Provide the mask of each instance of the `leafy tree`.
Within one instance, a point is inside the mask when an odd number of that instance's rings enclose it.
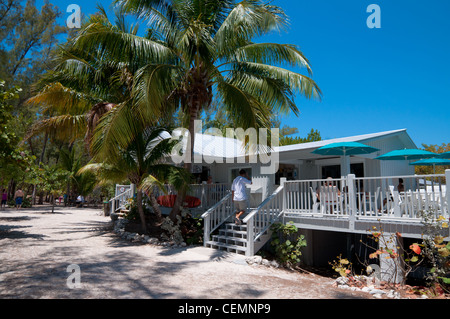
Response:
[[[35,177],[34,175],[35,182],[43,191],[47,192],[51,195],[52,205],[52,213],[54,213],[55,200],[64,190],[69,173],[69,172],[61,169],[55,166],[42,165],[42,167],[38,167],[35,171]]]
[[[94,188],[96,184],[96,180],[95,175],[90,172],[86,172],[82,174],[77,173],[83,166],[86,162],[82,152],[78,151],[76,147],[72,147],[71,149],[65,148],[60,151],[60,160],[58,164],[59,168],[67,172],[66,184],[66,188],[64,192],[73,198],[79,195],[87,196],[91,193]]]
[[[17,88],[13,88],[8,90],[4,90],[5,82],[0,80],[0,165],[5,165],[8,160],[16,147],[17,142],[18,144],[18,139],[12,129],[11,124],[13,117],[11,113],[13,106],[9,103],[13,99],[17,99],[18,95],[21,89]]]
[[[17,0],[4,0],[0,5],[0,37],[1,43],[6,43],[0,48],[2,51],[2,63],[1,74],[7,82],[19,84],[27,88],[37,80],[37,76],[43,73],[48,66],[50,53],[53,47],[57,42],[57,36],[65,31],[65,27],[59,26],[56,20],[61,15],[57,7],[45,0],[40,12],[36,7],[34,0],[28,0],[23,7],[23,1]]]
[[[426,144],[422,144],[422,146],[424,150],[439,154],[444,153],[450,151],[450,143],[443,143],[440,145],[436,145],[432,144],[428,145]],[[432,166],[416,166],[415,169],[415,173],[419,175],[427,175],[434,174]],[[446,169],[450,169],[450,166],[436,166],[435,169],[435,173],[438,174],[444,174]]]
[[[284,133],[283,130],[285,128],[284,126],[280,135],[280,145],[287,145],[305,143],[306,143],[323,140],[322,139],[320,134],[317,130],[311,129],[306,138],[301,137],[299,136],[295,137],[287,136],[297,132],[292,133],[292,131],[288,132],[289,134]]]
[[[56,20],[60,15],[58,9],[46,0],[40,9],[36,8],[35,1],[3,0],[0,4],[0,77],[6,82],[2,85],[9,90],[18,86],[23,89],[16,94],[16,98],[10,104],[8,111],[10,116],[9,120],[8,133],[9,137],[14,135],[16,139],[12,144],[17,155],[11,154],[9,158],[20,157],[20,153],[28,148],[32,156],[39,155],[33,159],[40,160],[44,155],[48,140],[47,136],[37,137],[22,144],[17,145],[39,113],[37,108],[24,105],[24,101],[30,96],[31,87],[42,73],[51,65],[51,56],[59,35],[65,31],[65,27],[59,26]],[[16,182],[23,180],[26,176],[23,170],[15,169],[21,165],[6,164],[2,179],[9,178],[10,191],[14,190]],[[10,152],[5,148],[1,147],[6,152]]]

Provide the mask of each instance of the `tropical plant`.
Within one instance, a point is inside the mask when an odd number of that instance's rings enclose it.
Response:
[[[54,213],[55,200],[64,190],[69,173],[69,172],[54,166],[43,165],[43,166],[37,169],[37,173],[38,185],[41,189],[47,192],[51,195],[52,205],[52,213]]]
[[[127,147],[123,148],[114,144],[107,144],[107,140],[103,139],[105,133],[104,128],[107,131],[108,126],[104,126],[104,122],[108,123],[107,118],[102,119],[94,134],[93,145],[94,151],[97,147],[103,150],[109,150],[106,154],[93,152],[93,160],[79,171],[81,173],[88,171],[95,172],[101,181],[112,180],[119,182],[127,179],[137,186],[137,196],[136,201],[143,231],[147,231],[144,211],[143,206],[143,196],[145,192],[150,198],[150,204],[158,219],[162,222],[162,215],[153,193],[156,186],[165,191],[164,182],[171,179],[175,175],[181,178],[186,178],[182,183],[188,183],[188,179],[182,168],[174,166],[164,162],[165,158],[171,152],[173,145],[173,141],[165,135],[166,131],[162,128],[147,127],[137,132]],[[128,123],[134,126],[135,124]]]
[[[0,168],[4,165],[6,165],[10,158],[11,154],[15,150],[18,140],[18,139],[14,133],[11,129],[11,122],[13,118],[11,112],[13,108],[10,101],[19,97],[20,88],[5,89],[5,81],[0,80]]]
[[[421,244],[414,247],[410,247],[418,255],[422,256],[430,266],[430,270],[426,278],[432,285],[441,287],[446,293],[450,293],[450,242],[444,240],[448,233],[449,225],[448,219],[434,211],[421,212],[424,226],[423,239]]]
[[[286,224],[280,223],[276,223],[271,226],[272,234],[272,238],[271,245],[275,250],[276,258],[283,264],[289,267],[292,267],[300,262],[301,250],[302,247],[306,247],[307,245],[304,235],[298,235],[298,228],[291,222]]]
[[[95,49],[89,51],[76,49],[70,39],[65,45],[60,47],[54,61],[55,67],[44,76],[35,86],[36,94],[27,102],[41,107],[39,120],[33,125],[26,138],[45,132],[55,139],[72,143],[80,139],[84,139],[88,147],[94,130],[101,117],[118,106],[126,103],[130,97],[131,83],[133,76],[131,66],[125,62],[129,58],[125,52],[116,59],[106,52]],[[124,34],[131,35],[137,33],[137,28],[124,23],[124,16],[117,12],[115,25],[108,20],[105,10],[99,6],[99,13],[91,17],[83,27],[87,27],[92,23],[99,23]]]

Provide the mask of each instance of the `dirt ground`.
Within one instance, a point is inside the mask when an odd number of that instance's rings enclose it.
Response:
[[[171,248],[133,243],[123,240],[113,232],[111,218],[103,216],[102,209],[56,207],[54,214],[47,206],[38,208],[17,210],[9,208],[0,212],[0,298],[87,299],[352,299],[367,299],[372,298],[371,294],[339,289],[333,286],[333,279],[313,274],[306,274],[262,266],[247,265],[243,256],[197,246],[178,248]],[[74,288],[75,278],[80,273],[80,285]],[[79,269],[79,272],[71,273],[72,269]]]

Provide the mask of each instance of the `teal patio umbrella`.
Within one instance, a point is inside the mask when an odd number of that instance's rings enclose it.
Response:
[[[428,151],[417,149],[404,149],[400,150],[395,150],[382,155],[375,158],[375,159],[382,160],[417,160],[436,157],[439,156],[436,154]]]
[[[342,162],[341,166],[343,171],[341,175],[345,176],[350,173],[350,162],[348,156],[352,155],[369,154],[378,151],[378,149],[358,142],[339,142],[328,144],[317,149],[312,152],[313,154],[328,155],[337,155],[342,156]]]
[[[410,165],[421,166],[433,166],[433,174],[435,174],[435,166],[438,165],[442,166],[449,165],[450,167],[450,160],[441,158],[430,158],[426,159],[423,159],[416,162],[410,163]]]
[[[450,159],[450,152],[447,152],[439,154],[439,158]]]

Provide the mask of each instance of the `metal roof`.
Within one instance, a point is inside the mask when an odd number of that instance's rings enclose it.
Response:
[[[222,136],[206,134],[196,133],[195,140],[194,154],[202,155],[203,157],[222,158],[236,158],[248,155],[245,151],[244,144],[239,140]],[[331,143],[342,142],[361,142],[379,139],[394,135],[403,135],[402,139],[403,139],[408,148],[417,148],[407,133],[405,129],[400,129],[398,130],[394,130],[368,134],[359,135],[347,137],[337,138],[313,142],[289,145],[281,146],[275,148],[280,154],[289,152],[302,151],[306,151],[315,149]],[[186,149],[186,139],[184,139],[183,149]]]

